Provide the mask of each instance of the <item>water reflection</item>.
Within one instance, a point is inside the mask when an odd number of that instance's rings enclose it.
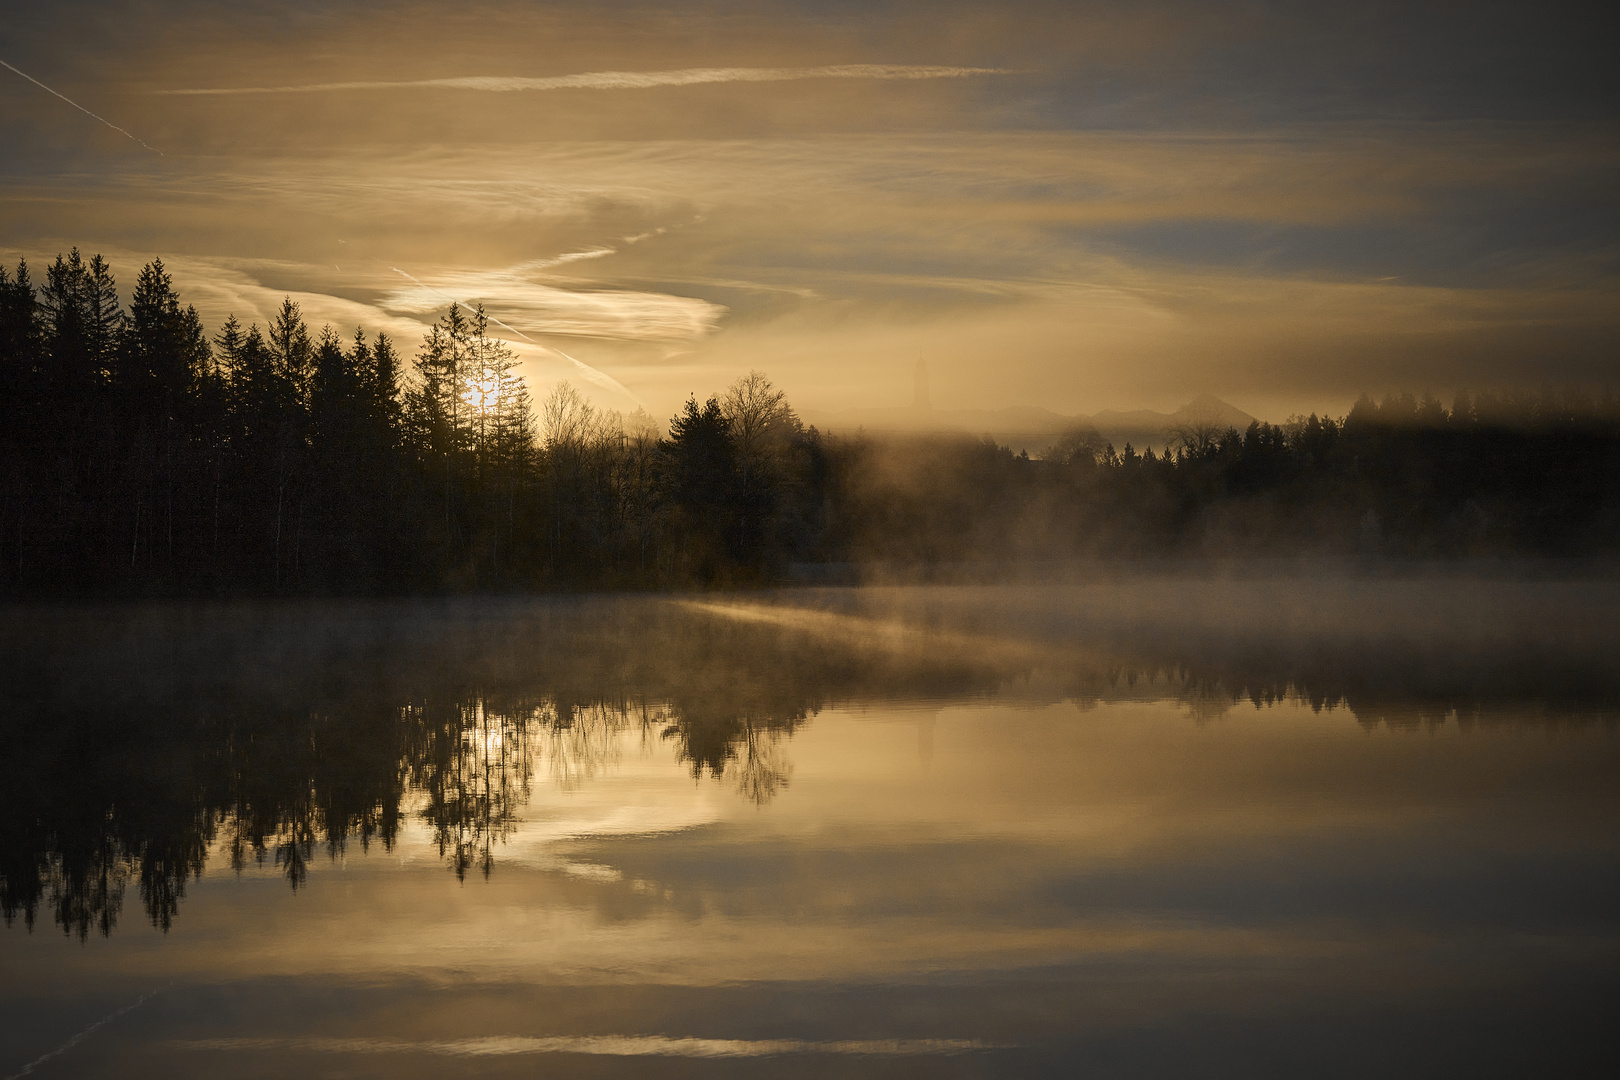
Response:
[[[1502,597],[1489,635],[1448,636],[1407,612],[1380,609],[1377,634],[1360,625],[1368,600],[1325,616],[1315,600],[1316,626],[1302,633],[1298,612],[1267,597],[1234,611],[1239,588],[1161,604],[1151,593],[1115,591],[831,590],[739,599],[511,601],[411,604],[187,606],[14,610],[6,617],[0,772],[0,910],[31,928],[44,917],[81,939],[114,932],[133,881],[146,919],[166,931],[216,848],[236,870],[272,865],[296,891],[317,859],[394,847],[409,821],[423,822],[450,872],[489,877],[540,784],[571,792],[616,769],[628,747],[667,745],[696,782],[719,784],[762,807],[792,784],[791,736],[829,704],[995,700],[1097,707],[1118,701],[1177,701],[1194,723],[1216,723],[1236,709],[1303,702],[1319,713],[1348,709],[1364,727],[1615,724],[1620,692],[1609,639],[1590,625],[1552,636],[1524,597]]]

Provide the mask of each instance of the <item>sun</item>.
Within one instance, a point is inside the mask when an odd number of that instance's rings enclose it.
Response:
[[[493,415],[497,412],[500,401],[500,379],[497,373],[490,372],[478,377],[468,378],[461,397],[476,414],[488,416]]]

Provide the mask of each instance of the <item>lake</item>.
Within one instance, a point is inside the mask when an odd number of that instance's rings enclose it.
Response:
[[[13,606],[0,613],[4,751],[0,773],[0,1076],[1428,1076],[1613,1075],[1620,1064],[1620,585],[1608,578],[1251,573],[1230,576],[1120,575],[1064,585],[797,589],[743,594],[424,601]]]

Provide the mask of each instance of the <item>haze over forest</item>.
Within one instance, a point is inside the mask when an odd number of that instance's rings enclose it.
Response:
[[[19,595],[343,593],[739,585],[891,574],[948,576],[966,566],[1029,570],[1088,560],[1149,557],[1613,555],[1620,532],[1620,402],[1575,391],[1458,394],[1449,408],[1431,395],[1362,396],[1348,415],[1262,423],[1204,397],[1148,433],[1162,444],[1116,448],[1095,426],[1072,417],[1035,458],[985,435],[826,433],[804,423],[784,392],[756,369],[663,422],[597,407],[564,380],[536,406],[510,346],[491,335],[488,313],[451,304],[407,361],[387,335],[310,328],[289,296],[264,328],[231,317],[210,337],[159,259],[142,267],[126,312],[107,261],[72,250],[47,266],[38,290],[25,261],[0,279],[0,588]],[[919,366],[914,422],[932,416]]]
[[[936,410],[1173,411],[1207,393],[1260,420],[1347,413],[1357,396],[1575,386],[1596,393],[1615,376],[1617,175],[1615,68],[1590,6],[1263,5],[706,3],[693,5],[480,3],[454,9],[408,2],[237,4],[68,1],[8,9],[0,35],[0,257],[36,268],[76,246],[117,266],[125,306],[138,268],[159,256],[205,325],[268,323],[288,295],[310,323],[416,343],[452,302],[483,307],[538,397],[566,378],[606,409],[663,417],[759,368],[812,420],[910,404],[916,361],[928,361]]]

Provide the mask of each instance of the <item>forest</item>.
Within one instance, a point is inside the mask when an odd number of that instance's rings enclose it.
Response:
[[[126,311],[106,260],[74,251],[51,262],[37,288],[26,263],[0,273],[0,594],[17,597],[335,595],[736,586],[841,575],[963,573],[1101,560],[1302,555],[1427,558],[1612,555],[1620,525],[1620,402],[1573,388],[1458,394],[1449,407],[1430,395],[1363,396],[1346,415],[1251,424],[1246,431],[1189,424],[1162,455],[1111,446],[1090,430],[1073,430],[1035,458],[971,436],[827,435],[801,423],[782,391],[756,370],[702,402],[693,397],[668,424],[596,408],[565,382],[533,401],[510,348],[491,334],[483,309],[452,305],[409,354],[406,342],[308,327],[290,297],[263,328],[230,318],[210,335],[158,259],[141,268]]]

